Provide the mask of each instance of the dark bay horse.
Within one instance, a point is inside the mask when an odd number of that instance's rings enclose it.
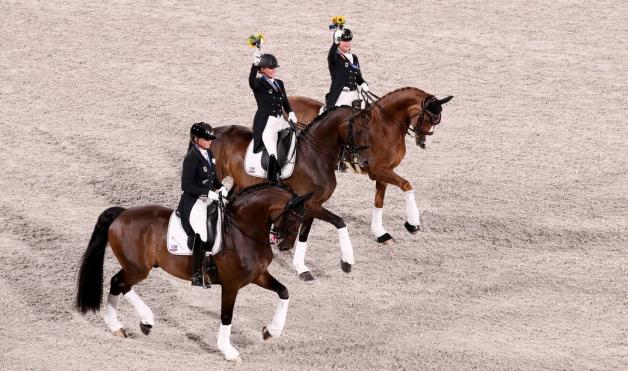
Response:
[[[239,289],[251,283],[277,293],[280,299],[271,323],[263,328],[263,339],[281,335],[285,322],[288,306],[288,290],[267,271],[273,257],[268,237],[272,223],[276,226],[277,233],[284,238],[290,233],[295,235],[305,213],[304,204],[310,196],[299,196],[286,186],[263,184],[245,189],[226,207],[222,250],[213,256],[217,272],[205,273],[210,281],[222,285],[221,306],[221,325],[219,331],[217,345],[228,361],[239,361],[239,353],[230,343],[231,324],[234,305]],[[76,307],[83,313],[100,310],[103,291],[103,264],[107,241],[122,268],[111,280],[111,285],[105,312],[105,323],[115,335],[127,337],[123,326],[118,319],[117,308],[121,295],[132,304],[141,319],[140,326],[143,333],[148,335],[154,324],[153,313],[133,289],[133,286],[145,279],[154,267],[159,267],[174,276],[187,281],[191,278],[193,265],[192,256],[173,255],[168,252],[166,244],[166,235],[170,216],[173,210],[162,206],[143,206],[126,209],[118,207],[110,207],[100,215],[81,263],[78,280]]]
[[[413,187],[410,182],[398,175],[394,170],[404,158],[406,153],[406,147],[405,138],[406,134],[414,134],[417,145],[424,149],[426,136],[433,134],[433,129],[441,120],[442,105],[446,103],[454,97],[450,96],[440,100],[429,94],[416,88],[406,87],[391,92],[370,103],[363,112],[369,114],[369,147],[361,153],[369,161],[360,165],[360,170],[368,174],[370,178],[376,182],[376,189],[371,224],[371,230],[379,243],[392,243],[392,236],[383,228],[383,208],[385,192],[388,184],[396,185],[404,192],[406,204],[406,218],[405,227],[411,233],[416,233],[420,228],[420,213],[415,200]],[[290,96],[289,101],[299,121],[307,124],[316,117],[323,103],[310,98],[298,96]]]
[[[283,181],[299,194],[313,193],[312,197],[306,204],[306,214],[300,229],[299,241],[294,244],[295,248],[293,265],[302,280],[314,279],[304,263],[307,239],[313,219],[321,219],[334,225],[338,232],[341,249],[341,268],[348,273],[354,263],[353,248],[344,220],[321,205],[331,197],[336,186],[335,169],[343,146],[352,142],[356,148],[368,147],[368,130],[365,114],[352,120],[353,110],[347,107],[339,107],[326,112],[307,128],[299,133],[296,163],[292,175]],[[214,133],[217,137],[212,143],[212,150],[217,160],[216,167],[221,180],[230,175],[236,189],[267,181],[266,179],[250,176],[245,171],[244,163],[247,147],[252,138],[251,130],[247,127],[235,125],[218,127]],[[286,250],[291,248],[294,241],[285,240],[279,249]]]

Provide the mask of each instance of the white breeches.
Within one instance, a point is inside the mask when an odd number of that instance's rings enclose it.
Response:
[[[335,104],[335,106],[340,106],[344,105],[348,106],[352,106],[352,102],[355,100],[361,99],[358,90],[352,91],[347,91],[343,90],[339,96]],[[364,102],[362,102],[362,107],[360,108],[364,108]]]
[[[207,240],[207,208],[209,205],[209,203],[204,202],[199,198],[194,205],[190,213],[189,221],[191,226],[195,233],[198,233],[203,241],[206,242]],[[214,201],[209,200],[210,203]]]
[[[262,140],[269,154],[277,157],[277,150],[278,132],[286,128],[290,128],[288,122],[281,116],[269,116],[264,130],[262,134]]]

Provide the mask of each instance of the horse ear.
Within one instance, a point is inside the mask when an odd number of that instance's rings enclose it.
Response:
[[[438,101],[440,105],[441,103],[441,105],[446,103],[450,101],[453,97],[454,96],[447,96],[446,98],[439,100]]]

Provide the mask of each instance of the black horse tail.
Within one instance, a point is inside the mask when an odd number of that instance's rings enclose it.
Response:
[[[98,311],[101,305],[103,290],[103,269],[105,250],[108,240],[108,231],[110,226],[113,222],[125,209],[121,207],[111,207],[102,212],[99,216],[87,248],[82,258],[77,284],[78,288],[75,306],[83,314],[90,310],[94,312]]]

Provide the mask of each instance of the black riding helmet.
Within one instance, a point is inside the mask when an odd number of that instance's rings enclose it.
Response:
[[[347,28],[344,28],[340,37],[340,40],[343,41],[351,41],[353,37],[351,30]]]
[[[265,54],[261,55],[260,61],[258,65],[259,68],[265,67],[266,68],[277,68],[279,67],[278,62],[275,56],[271,54]]]
[[[212,140],[217,138],[214,134],[212,126],[210,124],[203,122],[193,124],[190,130],[190,139],[199,138],[207,140]]]

